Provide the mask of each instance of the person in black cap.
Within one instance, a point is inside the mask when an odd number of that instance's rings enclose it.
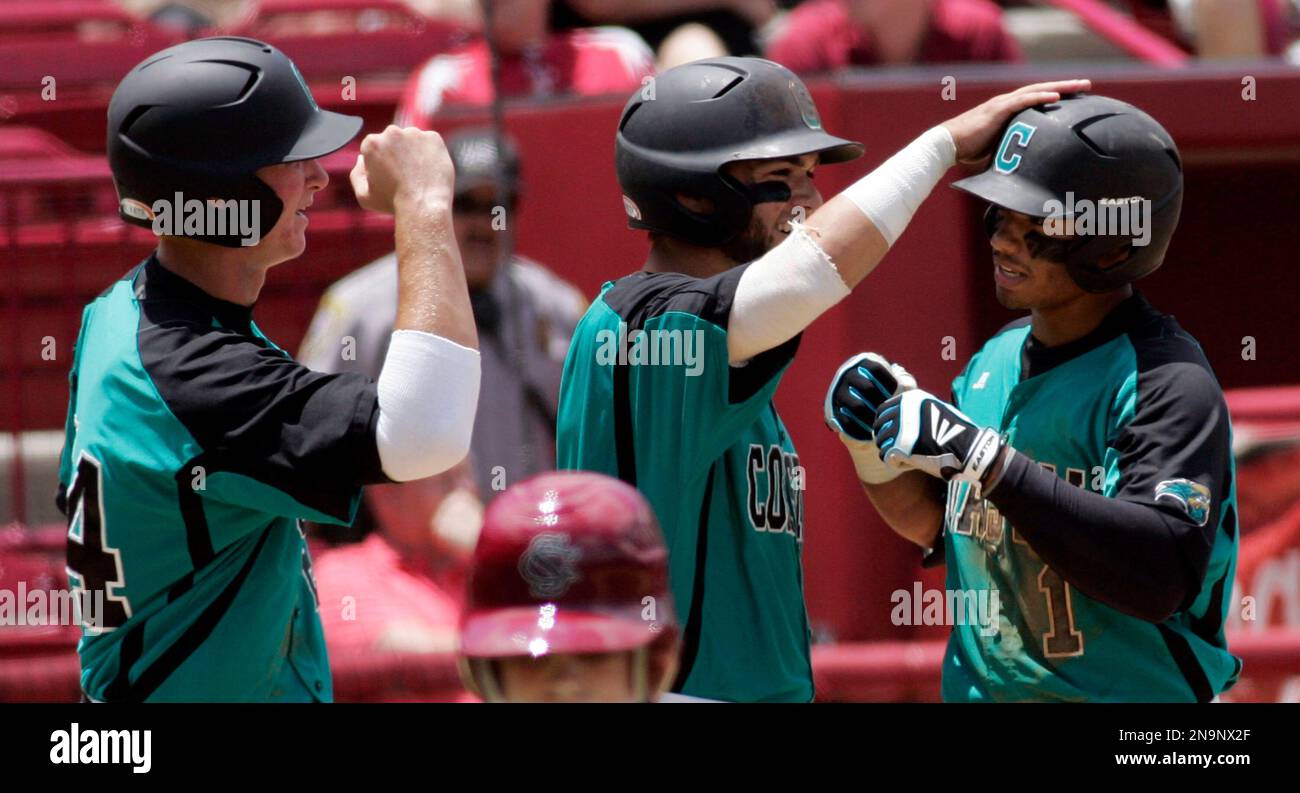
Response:
[[[561,372],[571,335],[588,302],[580,291],[536,262],[513,251],[512,238],[521,192],[519,187],[520,163],[516,145],[507,135],[499,138],[490,128],[469,128],[448,135],[447,143],[456,171],[453,218],[482,349],[483,388],[471,447],[470,464],[480,497],[485,503],[510,484],[555,467],[554,427]],[[333,285],[324,295],[302,346],[299,359],[321,372],[358,372],[372,377],[383,366],[397,309],[397,261],[393,253],[364,266]],[[371,498],[381,498],[380,489],[370,493]]]
[[[319,109],[293,63],[277,49],[256,40],[224,37],[189,41],[154,54],[126,74],[109,103],[107,148],[122,219],[158,233],[158,248],[85,308],[74,355],[58,500],[69,521],[67,567],[82,607],[81,686],[92,701],[330,701],[332,688],[311,564],[300,520],[349,523],[357,510],[362,484],[427,478],[456,464],[467,452],[479,386],[477,339],[459,255],[450,230],[453,170],[438,134],[394,127],[365,138],[351,180],[362,208],[394,214],[401,286],[388,363],[375,381],[356,374],[322,375],[299,364],[261,333],[251,315],[268,269],[303,254],[312,198],[329,180],[317,159],[349,143],[362,120]]]

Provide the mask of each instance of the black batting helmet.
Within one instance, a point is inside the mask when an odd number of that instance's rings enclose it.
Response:
[[[820,152],[823,164],[853,160],[864,152],[861,144],[826,134],[809,91],[792,71],[772,61],[749,57],[719,57],[680,65],[659,75],[635,93],[624,107],[616,137],[616,166],[630,228],[649,230],[703,245],[715,246],[727,243],[747,226],[754,202],[787,198],[752,190],[720,171],[727,162],[795,156]],[[687,209],[675,197],[678,193],[711,199],[716,211],[705,215]]]
[[[1176,145],[1166,130],[1148,114],[1128,103],[1102,96],[1071,94],[1058,102],[1025,109],[1010,120],[990,166],[982,173],[956,182],[952,185],[992,204],[984,217],[990,230],[996,206],[1037,218],[1082,219],[1074,208],[1087,206],[1096,220],[1102,213],[1149,201],[1149,238],[1141,245],[1140,231],[1129,224],[1109,223],[1105,233],[1082,235],[1062,247],[1062,260],[1073,280],[1086,291],[1101,292],[1117,288],[1154,272],[1161,265],[1179,218],[1183,191],[1183,167]],[[1103,270],[1098,263],[1103,257],[1127,246],[1129,257]]]
[[[257,224],[263,234],[271,230],[284,208],[273,190],[254,175],[263,166],[318,158],[345,146],[360,130],[362,119],[319,109],[295,64],[278,49],[257,40],[233,37],[215,37],[188,41],[156,53],[132,69],[116,88],[108,109],[107,154],[119,200],[119,214],[125,222],[151,228],[155,201],[173,201],[177,192],[189,199],[250,202],[246,206],[259,209]],[[234,229],[224,235],[205,228],[206,233],[185,235],[227,247],[239,247],[242,239]]]

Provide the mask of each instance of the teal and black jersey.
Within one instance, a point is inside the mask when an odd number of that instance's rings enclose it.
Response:
[[[60,472],[60,505],[69,519],[67,567],[71,584],[92,610],[82,609],[83,635],[78,647],[85,696],[96,701],[241,700],[324,700],[333,695],[307,546],[298,519],[340,523],[352,520],[363,483],[385,481],[373,435],[378,411],[375,384],[358,375],[323,375],[306,369],[265,338],[252,321],[250,308],[217,300],[149,258],[85,308],[70,377],[71,395]]]
[[[735,289],[745,266],[703,280],[673,273],[637,273],[606,285],[577,327],[564,368],[558,422],[558,464],[561,469],[587,469],[612,475],[637,486],[653,506],[669,545],[671,590],[683,625],[683,651],[674,692],[731,701],[810,701],[813,693],[801,560],[803,524],[802,477],[797,454],[771,400],[781,376],[797,349],[798,336],[739,367],[730,366],[726,330]]]
[[[1028,318],[1007,326],[978,352],[952,386],[958,407],[978,424],[1001,429],[1016,452],[1002,480],[981,500],[963,483],[950,483],[943,531],[949,591],[996,594],[998,628],[971,624],[954,626],[944,661],[943,694],[946,701],[1208,701],[1234,683],[1242,665],[1228,650],[1223,632],[1236,563],[1237,522],[1230,426],[1222,392],[1198,344],[1171,317],[1158,313],[1137,293],[1114,310],[1093,333],[1068,345],[1046,348],[1031,335]]]

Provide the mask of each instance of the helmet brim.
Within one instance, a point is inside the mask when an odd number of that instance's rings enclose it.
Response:
[[[845,139],[818,130],[806,129],[767,137],[746,143],[744,147],[727,153],[724,161],[738,161],[795,157],[818,152],[821,164],[832,164],[846,162],[861,157],[866,149],[862,143]]]
[[[1067,217],[1073,213],[1065,206],[1066,211],[1050,213],[1046,208],[1049,202],[1061,203],[1061,198],[1049,190],[1020,177],[1016,174],[1001,174],[991,168],[979,174],[952,183],[952,187],[980,198],[990,203],[1011,211],[1038,218],[1050,216]]]
[[[363,122],[362,118],[324,110],[320,110],[308,124],[290,150],[281,161],[285,163],[313,159],[325,156],[346,146],[360,132]]]
[[[621,612],[596,612],[555,604],[541,606],[519,607],[487,610],[468,614],[463,621],[460,640],[462,654],[470,658],[534,657],[555,653],[594,653],[627,651],[648,645],[673,626],[642,619],[639,607]]]

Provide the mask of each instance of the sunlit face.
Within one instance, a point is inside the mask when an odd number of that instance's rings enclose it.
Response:
[[[578,654],[553,653],[535,658],[528,656],[500,659],[496,664],[498,682],[506,701],[523,703],[592,702],[626,703],[638,701],[632,676],[634,653],[630,652]]]
[[[1004,307],[1021,310],[1040,310],[1058,307],[1088,294],[1071,279],[1063,263],[1044,258],[1036,258],[1030,249],[1052,241],[1066,242],[1072,238],[1048,235],[1039,219],[1006,210],[999,210],[997,223],[991,240],[993,271],[997,299]]]
[[[318,160],[314,159],[263,167],[256,172],[256,176],[273,190],[282,202],[283,209],[277,223],[269,232],[264,229],[258,247],[258,258],[272,265],[298,257],[305,251],[308,220],[306,210],[313,202],[315,193],[327,185],[330,178]]]
[[[493,216],[498,203],[497,190],[493,185],[482,185],[457,194],[453,204],[453,225],[468,285],[471,290],[481,290],[490,285],[498,270],[505,254],[506,234],[499,228],[494,228],[493,223],[496,216],[507,222],[513,222],[513,214],[511,206],[502,206],[506,214]]]
[[[791,230],[790,220],[803,220],[824,202],[813,181],[820,158],[817,153],[788,158],[745,161],[729,164],[723,171],[746,185],[780,181],[789,187],[791,195],[785,202],[763,202],[754,205],[749,227],[723,249],[737,263],[744,263],[758,258],[784,240]]]

